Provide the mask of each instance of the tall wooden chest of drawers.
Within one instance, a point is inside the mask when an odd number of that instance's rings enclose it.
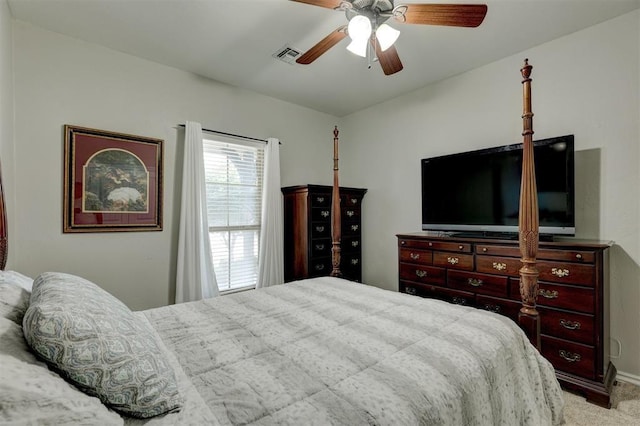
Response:
[[[615,367],[609,361],[608,251],[610,243],[567,239],[563,241],[540,242],[537,258],[539,290],[538,300],[541,328],[541,352],[555,367],[558,380],[565,388],[582,393],[590,401],[609,408],[611,391],[616,374]],[[406,293],[439,299],[454,303],[476,307],[505,315],[517,322],[521,299],[519,289],[520,251],[517,241],[472,238],[436,237],[423,233],[398,235],[399,273],[399,290]]]
[[[320,185],[302,185],[282,188],[284,196],[284,246],[285,260],[284,273],[286,282],[301,279],[329,275],[332,269],[331,253],[332,245],[331,218],[332,187]],[[340,268],[344,278],[360,282],[362,275],[362,261],[361,204],[367,189],[340,187],[341,225],[341,261]]]

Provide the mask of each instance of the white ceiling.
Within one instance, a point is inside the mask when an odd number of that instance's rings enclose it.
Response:
[[[247,89],[337,116],[343,116],[434,82],[475,68],[628,12],[640,6],[640,0],[411,0],[395,3],[484,3],[488,5],[487,16],[479,28],[459,28],[389,23],[402,32],[395,46],[405,67],[402,72],[386,77],[377,63],[367,70],[367,61],[346,51],[347,40],[342,41],[310,65],[287,64],[271,56],[285,44],[304,52],[346,21],[345,13],[285,0],[7,0],[13,17],[53,31],[98,44],[159,63],[185,70],[231,85]]]

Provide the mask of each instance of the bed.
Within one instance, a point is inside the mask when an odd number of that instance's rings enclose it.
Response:
[[[350,282],[339,278],[339,226],[334,226],[334,259],[332,276],[311,279],[204,300],[134,312],[94,283],[70,274],[46,272],[33,279],[13,271],[0,271],[0,423],[66,424],[323,425],[553,425],[562,423],[564,402],[552,365],[535,349],[537,313],[527,285],[535,285],[536,215],[529,215],[535,229],[521,227],[524,264],[522,327],[498,314]],[[523,68],[525,95],[525,145],[530,136],[529,64]],[[3,204],[0,200],[0,260],[6,260],[6,221]],[[334,191],[338,190],[337,130],[334,134]],[[530,209],[536,200],[527,200],[523,208]],[[525,170],[523,186],[530,183]]]

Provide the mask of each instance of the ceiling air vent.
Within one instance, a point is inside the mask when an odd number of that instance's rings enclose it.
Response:
[[[295,59],[301,54],[301,52],[287,45],[280,49],[271,56],[282,61],[290,64],[294,63]]]

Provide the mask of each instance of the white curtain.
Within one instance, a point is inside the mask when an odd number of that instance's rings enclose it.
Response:
[[[187,121],[185,133],[182,190],[179,234],[175,302],[180,303],[213,297],[218,295],[218,287],[213,267],[210,245],[207,212],[202,129],[199,123]]]
[[[269,138],[265,151],[265,160],[262,201],[260,245],[259,250],[258,271],[257,288],[266,287],[284,283],[284,243],[283,204],[280,181],[279,140],[274,138]]]

